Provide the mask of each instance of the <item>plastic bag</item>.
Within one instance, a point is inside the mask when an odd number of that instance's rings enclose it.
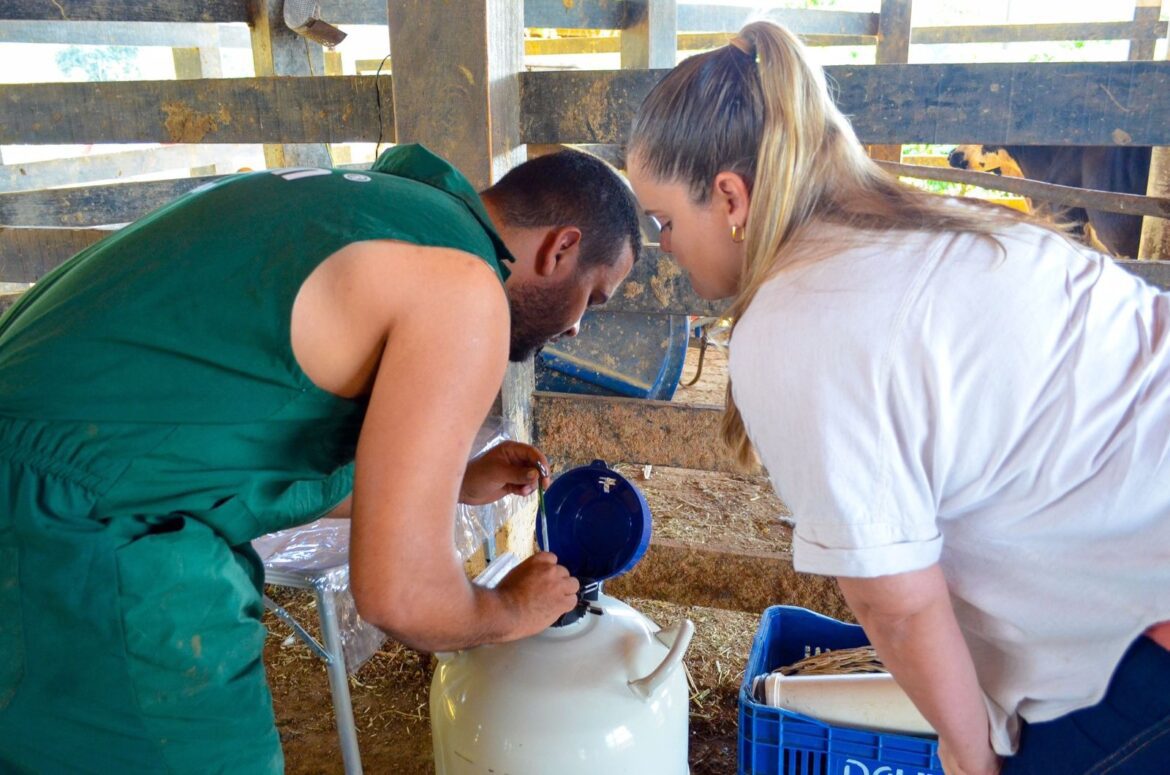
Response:
[[[319,607],[326,598],[332,602],[336,615],[344,662],[349,673],[354,673],[380,648],[387,636],[381,630],[360,618],[350,587],[348,556],[350,520],[325,518],[306,525],[263,536],[252,543],[264,564],[268,583],[297,588],[311,588],[316,592]]]
[[[319,596],[329,595],[336,610],[343,655],[348,672],[353,673],[379,649],[387,636],[382,631],[359,617],[350,587],[348,566],[350,529],[350,520],[323,518],[311,523],[260,537],[252,542],[265,567],[268,583],[315,590]],[[475,507],[458,504],[455,515],[454,542],[460,558],[465,561],[492,540],[504,523],[520,509],[524,499],[507,496],[495,503]],[[477,434],[472,446],[472,458],[478,457],[501,442],[514,437],[501,417],[489,417]]]

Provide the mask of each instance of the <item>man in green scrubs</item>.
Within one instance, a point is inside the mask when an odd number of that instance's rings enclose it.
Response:
[[[549,553],[530,558],[494,591],[470,586],[452,544],[455,502],[482,503],[533,489],[540,452],[525,444],[506,443],[467,467],[470,446],[499,389],[508,358],[525,359],[548,338],[574,334],[586,306],[606,300],[628,273],[641,245],[633,196],[612,169],[585,154],[566,152],[524,163],[480,197],[455,169],[420,146],[400,146],[384,153],[370,172],[295,168],[232,176],[181,198],[80,253],[32,288],[0,322],[0,773],[280,772],[283,763],[262,663],[262,569],[249,544],[252,538],[323,516],[352,514],[351,583],[361,614],[400,640],[421,649],[449,650],[537,633],[575,603],[576,583]]]

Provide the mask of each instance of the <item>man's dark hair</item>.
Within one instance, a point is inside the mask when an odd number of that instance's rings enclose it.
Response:
[[[582,232],[578,262],[581,268],[616,263],[626,242],[631,246],[635,261],[639,257],[642,241],[639,226],[637,202],[630,187],[611,166],[591,154],[569,149],[529,160],[512,169],[483,193],[509,225],[526,228],[577,226]]]

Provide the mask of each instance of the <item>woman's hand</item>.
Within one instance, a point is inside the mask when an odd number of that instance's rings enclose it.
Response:
[[[548,472],[549,461],[537,448],[521,442],[504,441],[468,463],[461,486],[459,502],[469,505],[481,505],[494,502],[509,494],[527,496],[535,491],[541,470]],[[543,476],[543,486],[547,487],[551,482],[548,476]]]
[[[989,743],[985,752],[981,752],[979,757],[982,761],[973,765],[969,761],[966,767],[960,764],[944,740],[940,740],[938,751],[945,775],[999,775],[1002,767],[1002,760],[991,748]]]

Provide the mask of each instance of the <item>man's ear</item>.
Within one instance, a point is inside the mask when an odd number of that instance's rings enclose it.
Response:
[[[536,274],[541,277],[551,277],[557,274],[565,276],[564,272],[575,273],[581,238],[581,230],[573,225],[549,230],[537,251],[535,267]]]
[[[750,207],[750,193],[745,180],[739,173],[725,171],[717,174],[714,181],[713,194],[718,204],[726,214],[728,218],[729,225],[737,225],[741,227],[746,224]]]

